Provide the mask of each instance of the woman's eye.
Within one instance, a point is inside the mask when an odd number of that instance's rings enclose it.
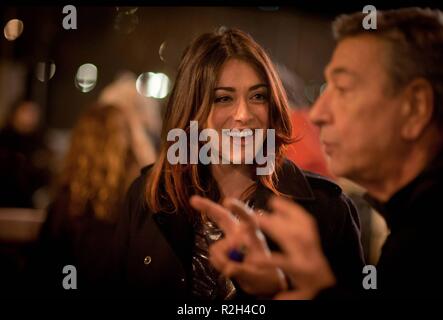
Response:
[[[265,94],[257,93],[258,94],[254,94],[252,97],[253,100],[256,101],[267,101],[267,96]]]
[[[216,97],[214,101],[216,103],[226,103],[231,101],[232,100],[231,97],[227,96],[222,96],[220,97]]]

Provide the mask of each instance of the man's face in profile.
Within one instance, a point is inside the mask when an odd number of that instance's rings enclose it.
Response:
[[[401,152],[400,124],[401,126],[400,107],[403,102],[401,90],[395,95],[385,66],[389,65],[389,45],[382,40],[372,35],[358,35],[346,38],[339,42],[325,71],[327,87],[312,108],[310,116],[314,123],[320,126],[321,134],[321,139],[324,144],[326,152],[330,158],[330,167],[335,175],[349,178],[357,182],[366,184],[378,179],[395,164],[394,158],[398,157]]]

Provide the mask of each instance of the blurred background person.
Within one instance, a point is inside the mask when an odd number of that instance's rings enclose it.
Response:
[[[131,120],[132,124],[131,128],[138,128],[134,133],[134,138],[138,141],[149,139],[152,141],[155,151],[148,148],[141,148],[137,150],[144,159],[143,162],[152,163],[151,155],[159,151],[160,141],[160,137],[162,125],[161,105],[158,99],[143,96],[137,92],[136,79],[135,75],[129,71],[124,71],[119,74],[114,81],[104,88],[99,97],[99,102],[104,105],[109,104],[117,105],[128,114]]]
[[[51,180],[51,152],[45,140],[45,132],[41,125],[41,112],[40,107],[35,101],[18,99],[12,106],[6,119],[5,126],[0,132],[0,207],[19,208],[34,208],[39,206],[35,198],[36,191],[49,185]]]
[[[122,209],[123,198],[129,185],[138,174],[142,167],[155,161],[155,153],[147,155],[139,150],[154,150],[149,139],[139,140],[143,133],[136,117],[125,109],[112,105],[95,104],[82,115],[73,130],[70,146],[58,184],[58,191],[48,210],[48,216],[42,228],[34,258],[30,266],[31,275],[40,282],[34,288],[52,293],[58,290],[63,291],[62,281],[64,276],[62,272],[64,266],[72,265],[77,268],[79,293],[96,293],[105,286],[105,270],[107,262],[109,242],[113,232],[115,222]]]

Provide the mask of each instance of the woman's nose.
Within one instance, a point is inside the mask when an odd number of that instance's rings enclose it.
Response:
[[[253,114],[252,114],[247,100],[245,99],[239,99],[235,107],[234,116],[234,120],[243,122],[247,122],[253,118]]]

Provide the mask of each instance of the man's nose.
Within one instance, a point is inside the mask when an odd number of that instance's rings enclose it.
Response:
[[[332,116],[330,110],[330,95],[327,88],[316,100],[311,108],[309,115],[310,120],[316,125],[320,127],[328,123],[332,120]]]

